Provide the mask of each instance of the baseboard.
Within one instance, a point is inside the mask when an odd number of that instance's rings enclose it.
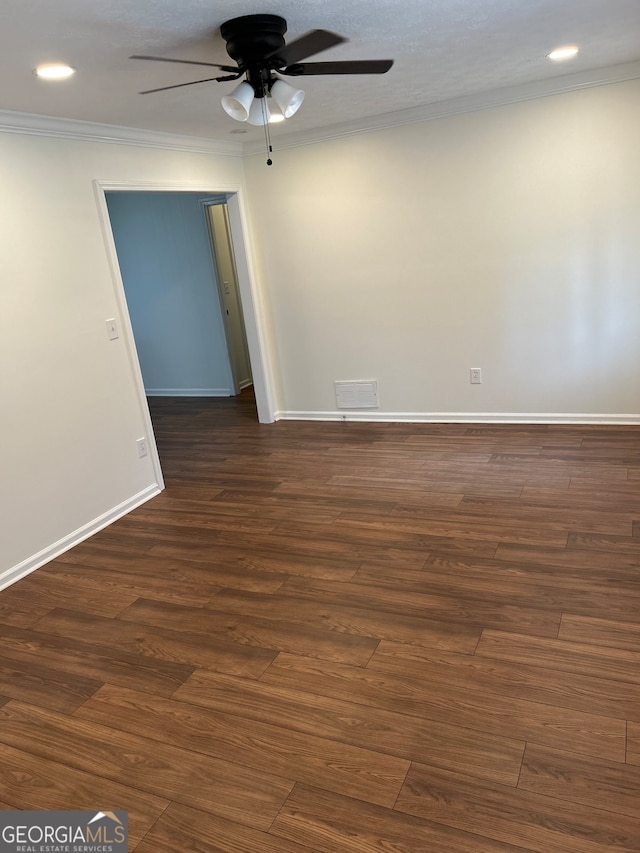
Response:
[[[227,397],[232,396],[231,389],[227,388],[220,389],[212,388],[171,388],[149,389],[145,388],[145,393],[147,397],[152,397],[156,396],[163,397]]]
[[[0,574],[0,590],[14,583],[57,557],[133,510],[161,492],[161,488],[157,484],[153,484],[107,512],[44,549],[22,562]]]
[[[545,424],[640,425],[640,414],[544,413],[489,413],[447,412],[424,413],[366,411],[277,411],[274,416],[275,420],[331,421],[364,422],[453,423],[500,423]]]

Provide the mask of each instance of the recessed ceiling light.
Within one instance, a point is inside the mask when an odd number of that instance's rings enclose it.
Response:
[[[574,57],[578,54],[579,50],[578,46],[563,46],[555,49],[546,56],[553,61],[562,61],[570,59]]]
[[[38,66],[34,69],[34,73],[40,78],[50,80],[60,80],[65,79],[73,75],[76,71],[76,69],[68,65],[57,63],[51,63]]]

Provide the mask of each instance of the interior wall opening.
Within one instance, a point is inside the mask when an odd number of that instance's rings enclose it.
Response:
[[[209,193],[184,190],[101,186],[99,194],[114,271],[114,282],[122,314],[123,334],[129,338],[130,359],[139,390],[141,410],[148,427],[149,449],[161,485],[163,480],[148,399],[166,396],[228,397],[240,393],[261,422],[271,422],[273,418],[263,364],[257,313],[248,272],[249,266],[236,193]],[[222,259],[220,236],[215,237],[212,208],[222,208],[227,257]],[[245,357],[243,370],[231,361],[240,351]],[[240,331],[241,343],[230,339],[229,325]]]

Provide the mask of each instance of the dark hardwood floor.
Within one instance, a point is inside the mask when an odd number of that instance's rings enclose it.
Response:
[[[0,808],[128,809],[131,849],[141,853],[362,853],[367,850],[400,853],[637,853],[640,848],[640,427],[314,423],[258,424],[250,391],[232,400],[158,399],[150,401],[167,488],[160,496],[0,594]]]

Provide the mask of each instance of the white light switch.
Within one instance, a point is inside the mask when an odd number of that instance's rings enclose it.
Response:
[[[119,338],[119,332],[117,324],[115,319],[113,318],[105,320],[108,336],[109,340],[115,340]]]

